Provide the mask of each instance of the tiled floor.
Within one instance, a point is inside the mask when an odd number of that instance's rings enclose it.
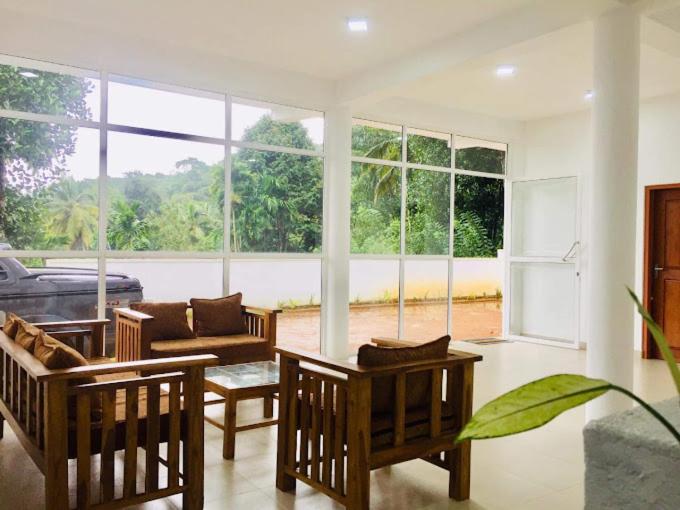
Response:
[[[583,504],[583,459],[581,430],[584,422],[584,409],[580,408],[566,413],[543,428],[522,435],[473,443],[472,500],[460,504],[447,498],[447,476],[445,472],[423,461],[413,461],[372,473],[371,509],[489,509],[556,510],[581,508]],[[276,428],[260,429],[237,434],[236,460],[224,461],[221,456],[222,432],[206,423],[206,508],[240,510],[340,508],[328,498],[299,482],[296,495],[278,492],[274,485]],[[484,354],[485,360],[477,365],[475,403],[477,407],[504,391],[541,376],[557,373],[583,373],[585,366],[585,352],[518,343],[509,343],[481,346],[457,342],[456,348]],[[42,487],[44,480],[7,426],[5,437],[0,443],[0,508],[15,510],[43,508]],[[637,359],[635,363],[636,393],[652,401],[673,396],[673,388],[666,368],[661,361],[644,361]],[[258,417],[261,411],[260,400],[240,404],[239,417],[244,421]],[[145,505],[146,509],[173,509],[181,506],[181,501],[173,499]],[[207,410],[212,415],[221,416],[221,406],[213,406]]]

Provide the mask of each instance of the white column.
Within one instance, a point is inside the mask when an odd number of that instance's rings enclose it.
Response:
[[[587,372],[589,376],[604,379],[629,389],[633,387],[633,348],[634,308],[624,286],[634,286],[635,258],[635,242],[639,97],[640,21],[638,12],[630,6],[619,6],[594,21],[594,90],[592,131],[594,163],[590,183],[589,291],[590,319],[587,353]],[[594,419],[631,407],[630,399],[613,392],[590,403],[587,410],[587,419]]]
[[[324,211],[322,297],[322,353],[339,360],[348,356],[349,331],[349,263],[350,237],[351,185],[351,110],[345,106],[332,108],[326,112],[325,128],[326,152],[324,184]]]

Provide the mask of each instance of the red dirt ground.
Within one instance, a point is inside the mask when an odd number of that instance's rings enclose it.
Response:
[[[453,303],[453,336],[454,340],[494,337],[500,335],[502,319],[502,300],[489,300],[491,301],[461,302]],[[352,306],[350,310],[350,349],[354,353],[361,344],[368,342],[371,337],[384,336],[397,337],[398,307],[395,303],[388,305],[374,305]],[[278,344],[318,352],[320,343],[320,309],[286,311],[278,317]],[[405,338],[428,340],[447,334],[446,303],[409,304],[405,306],[404,322],[405,326]]]

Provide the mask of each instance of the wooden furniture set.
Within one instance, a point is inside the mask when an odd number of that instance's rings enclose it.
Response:
[[[281,310],[242,306],[241,311],[242,318],[247,328],[246,332],[233,335],[201,336],[185,339],[159,340],[153,339],[149,326],[154,316],[127,308],[119,308],[114,311],[116,318],[116,356],[119,361],[129,361],[147,359],[153,359],[192,354],[214,354],[219,358],[222,365],[259,361],[275,360],[275,355],[277,315]],[[193,320],[193,331],[199,331],[195,316]]]
[[[152,315],[127,308],[115,310],[117,363],[97,361],[104,351],[104,329],[108,320],[37,324],[55,338],[72,340],[79,352],[86,353],[84,339],[89,337],[89,366],[51,370],[0,330],[0,439],[5,419],[45,477],[45,496],[51,508],[69,509],[69,458],[75,461],[76,508],[119,508],[181,493],[185,509],[203,508],[203,449],[204,391],[211,391],[222,397],[226,407],[224,425],[205,419],[224,430],[223,457],[234,458],[235,432],[279,423],[276,484],[281,491],[294,491],[297,479],[313,487],[351,509],[369,509],[370,470],[420,458],[449,471],[449,496],[460,501],[470,497],[470,443],[455,444],[455,437],[472,415],[473,366],[482,356],[448,349],[448,336],[431,343],[442,355],[410,360],[408,352],[417,344],[389,339],[373,339],[374,347],[386,351],[359,350],[359,364],[333,360],[327,357],[295,349],[275,348],[277,311],[244,306],[240,310],[247,332],[236,335],[166,340],[153,339]],[[264,422],[236,427],[237,401],[264,397]],[[144,480],[137,480],[138,446],[146,449]],[[273,394],[279,393],[279,420],[273,420]],[[122,488],[115,485],[116,466],[123,471]],[[167,481],[159,478],[159,466],[167,467]],[[166,458],[161,458],[160,444],[167,443]],[[92,469],[93,457],[99,455],[99,469]],[[280,367],[272,362],[277,352],[280,357]],[[122,467],[116,452],[123,450]]]
[[[315,488],[351,509],[369,509],[369,475],[371,470],[409,460],[421,458],[449,471],[449,496],[457,500],[468,500],[470,488],[470,442],[455,444],[456,435],[472,415],[473,365],[482,356],[450,350],[442,359],[430,359],[371,367],[333,360],[326,357],[294,349],[277,348],[280,358],[280,379],[277,471],[276,484],[281,491],[293,491],[298,480]],[[416,378],[427,378],[428,397],[417,407],[409,407],[409,398]],[[374,343],[384,347],[407,347],[411,344],[378,338]],[[371,389],[391,387],[390,396],[384,400]],[[385,404],[392,408],[385,413]],[[442,388],[446,394],[442,402]]]
[[[6,420],[22,445],[45,477],[45,500],[49,509],[82,508],[121,508],[182,493],[184,508],[199,509],[203,507],[203,419],[204,367],[218,363],[214,356],[190,356],[178,358],[117,363],[108,362],[61,369],[49,369],[30,352],[0,330],[0,438]],[[90,336],[95,355],[103,345],[103,327],[107,321],[85,321],[81,322],[41,325],[47,329],[64,328],[70,330],[55,336]],[[138,447],[145,449],[145,471],[143,479],[138,480]],[[158,472],[163,465],[167,468],[167,479],[161,479]],[[74,501],[69,501],[69,485],[76,487]],[[161,458],[161,443],[167,443],[166,457]],[[122,474],[122,487],[116,483],[116,474]],[[70,475],[69,460],[76,465]],[[117,451],[123,451],[122,461]],[[99,465],[93,469],[95,458]]]

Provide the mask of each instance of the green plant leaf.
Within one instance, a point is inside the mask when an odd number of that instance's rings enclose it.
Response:
[[[587,402],[605,393],[613,387],[605,380],[588,378],[584,376],[572,374],[560,374],[547,377],[528,383],[500,396],[478,410],[457,438],[457,442],[472,439],[487,439],[515,434],[539,427],[550,421],[563,412]]]
[[[628,292],[635,303],[639,312],[646,324],[655,341],[657,346],[668,366],[679,395],[680,393],[680,370],[677,364],[661,327],[655,322],[650,313],[646,310],[633,290],[627,287]]]

